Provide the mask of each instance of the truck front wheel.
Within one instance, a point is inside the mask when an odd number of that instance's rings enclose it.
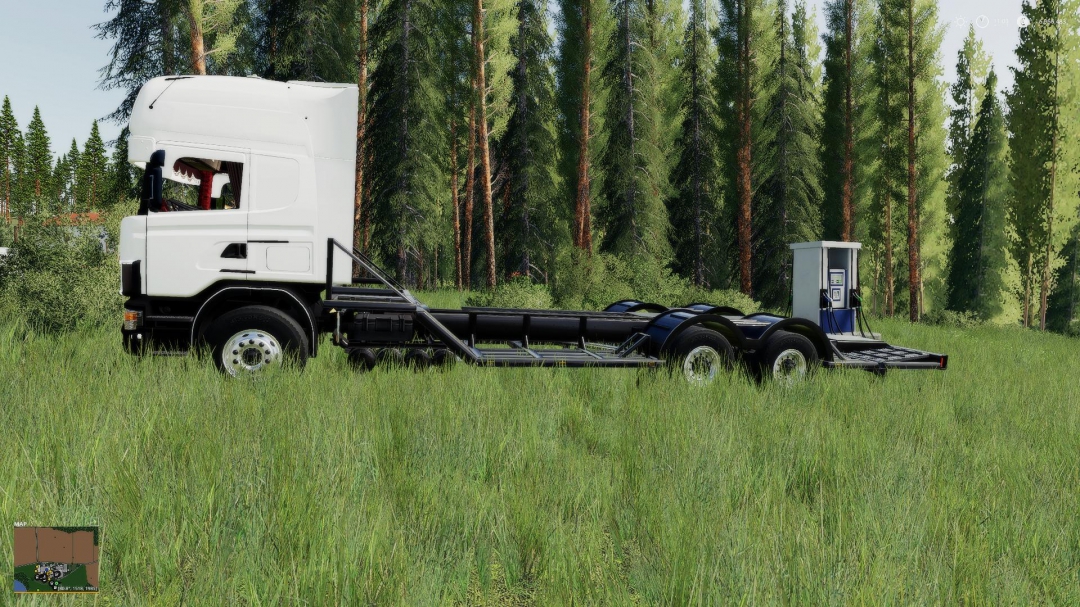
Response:
[[[270,367],[281,365],[286,360],[302,368],[306,363],[310,349],[309,341],[302,328],[292,317],[278,309],[266,306],[252,305],[233,310],[224,314],[211,325],[208,335],[216,365],[224,372],[234,377],[258,373]]]

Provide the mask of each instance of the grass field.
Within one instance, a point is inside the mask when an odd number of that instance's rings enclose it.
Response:
[[[1080,341],[997,328],[949,329],[880,321],[874,326],[895,343],[950,353],[949,372],[895,372],[882,379],[862,372],[821,373],[802,387],[758,386],[738,375],[698,390],[665,373],[630,370],[500,370],[459,367],[449,371],[352,373],[340,353],[327,346],[303,373],[283,371],[255,380],[228,380],[197,358],[132,359],[120,349],[118,329],[106,328],[50,338],[28,335],[12,323],[0,327],[0,519],[35,524],[102,525],[101,595],[69,597],[70,602],[108,605],[537,604],[1080,604]],[[11,572],[12,535],[0,534],[1,565]],[[55,604],[45,597],[21,597],[19,605]]]

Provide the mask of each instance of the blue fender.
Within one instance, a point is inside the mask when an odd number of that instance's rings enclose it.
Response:
[[[649,335],[652,353],[657,356],[667,353],[675,342],[678,335],[690,327],[702,325],[725,336],[735,349],[740,350],[744,349],[746,344],[743,334],[733,322],[722,316],[714,314],[703,314],[694,309],[677,308],[668,310],[656,316],[645,329],[645,333]]]

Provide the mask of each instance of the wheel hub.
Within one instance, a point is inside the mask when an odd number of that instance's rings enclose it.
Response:
[[[256,373],[266,368],[280,363],[282,356],[282,349],[280,343],[271,335],[263,331],[252,329],[248,329],[237,333],[228,339],[222,348],[221,357],[223,366],[230,375],[235,376]]]
[[[698,346],[689,352],[683,362],[683,370],[687,380],[691,383],[701,385],[707,384],[713,381],[720,370],[722,363],[721,356],[715,349],[708,346]]]
[[[773,376],[775,380],[789,384],[795,383],[802,380],[805,376],[807,371],[807,361],[805,355],[800,351],[794,348],[785,350],[778,355],[773,365]]]

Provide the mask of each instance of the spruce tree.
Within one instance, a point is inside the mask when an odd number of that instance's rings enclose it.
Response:
[[[771,84],[765,77],[769,66],[768,59],[778,53],[773,14],[768,3],[761,0],[721,0],[719,22],[715,32],[718,60],[715,72],[719,120],[722,126],[720,145],[721,173],[727,177],[723,196],[724,204],[718,224],[717,239],[729,244],[717,254],[716,263],[722,273],[721,286],[738,288],[745,294],[752,295],[753,213],[753,197],[760,184],[763,143],[769,138],[764,129],[767,106],[765,102],[771,95]]]
[[[766,172],[759,192],[754,219],[754,257],[772,262],[758,264],[754,269],[755,296],[767,306],[786,307],[790,300],[792,273],[789,243],[814,240],[820,232],[819,212],[821,189],[817,180],[820,173],[817,144],[818,138],[818,107],[815,85],[811,78],[811,61],[808,54],[805,8],[800,4],[795,12],[794,27],[788,25],[785,2],[781,0],[776,15],[776,27],[780,50],[767,79],[776,86],[769,101],[765,130],[770,138],[764,147],[769,151],[765,164]]]
[[[610,15],[603,0],[559,0],[558,23],[559,50],[555,64],[559,118],[560,173],[566,192],[563,197],[570,202],[572,216],[571,233],[573,245],[587,255],[592,251],[594,186],[603,180],[599,161],[603,140],[597,135],[603,128],[605,94],[602,79],[597,77],[596,70],[605,63],[605,40],[610,29]]]
[[[158,0],[152,3],[141,0],[109,0],[104,7],[106,12],[116,11],[112,19],[94,26],[99,39],[113,41],[109,56],[109,63],[100,70],[100,87],[105,90],[122,89],[126,94],[120,106],[106,118],[116,124],[126,123],[139,90],[146,81],[158,76],[186,72],[190,64],[184,52],[189,46],[182,30],[184,23],[182,0]]]
[[[108,161],[106,150],[99,131],[97,121],[93,121],[91,133],[84,146],[83,151],[77,161],[73,161],[76,171],[76,206],[79,211],[89,211],[101,209],[108,189],[108,179],[107,175]]]
[[[49,213],[74,213],[83,210],[80,206],[78,187],[80,159],[81,155],[76,141],[73,137],[69,151],[59,158],[53,171],[52,184],[53,191],[49,201]]]
[[[1011,176],[1014,198],[1010,208],[1010,220],[1015,236],[1012,249],[1021,269],[1023,297],[1023,321],[1026,327],[1034,322],[1033,315],[1037,314],[1040,329],[1045,329],[1050,295],[1054,287],[1053,275],[1064,262],[1060,253],[1071,234],[1077,215],[1078,147],[1075,142],[1080,133],[1073,102],[1078,56],[1078,17],[1080,6],[1075,0],[1044,0],[1034,5],[1025,1],[1021,10],[1031,23],[1022,29],[1016,53],[1019,64],[1013,71],[1015,78],[1014,87],[1008,96],[1011,163]]]
[[[870,63],[866,59],[873,54],[876,37],[873,7],[865,0],[830,0],[825,7],[827,29],[823,36],[825,49],[823,102],[822,177],[823,194],[822,207],[823,236],[831,240],[857,240],[866,238],[868,224],[860,218],[867,210],[874,141],[873,125],[874,81]]]
[[[682,61],[680,67],[683,81],[682,100],[683,121],[675,147],[678,160],[671,175],[673,194],[667,205],[672,226],[671,237],[673,252],[671,265],[675,271],[699,286],[706,286],[716,279],[715,270],[707,260],[714,248],[714,223],[716,219],[722,179],[717,161],[719,135],[712,77],[715,53],[708,35],[709,26],[705,0],[690,0],[689,17],[684,36]]]
[[[965,161],[958,171],[957,185],[960,196],[955,208],[955,235],[949,258],[948,309],[975,313],[984,320],[998,320],[1007,309],[1006,275],[1008,268],[1005,211],[1009,195],[1006,139],[1003,113],[996,95],[997,75],[991,70],[985,82],[986,94],[980,105],[972,136],[963,156]]]
[[[354,0],[256,0],[252,26],[255,30],[258,42],[255,61],[256,69],[265,78],[277,80],[300,80],[334,82],[349,82],[355,78],[356,21]]]
[[[392,264],[399,279],[416,285],[420,273],[416,265],[409,266],[409,259],[418,260],[437,238],[438,224],[438,201],[444,173],[439,168],[443,143],[441,107],[435,85],[437,72],[432,69],[434,42],[430,36],[435,32],[434,11],[429,0],[389,0],[382,9],[372,31],[372,43],[378,50],[379,61],[373,73],[368,130],[372,147],[373,229],[374,248],[383,260]]]
[[[16,164],[21,153],[21,134],[12,110],[9,98],[5,95],[0,114],[0,216],[6,220],[10,220],[13,197],[16,192]]]
[[[129,130],[125,127],[117,139],[108,170],[107,185],[107,191],[102,204],[108,208],[125,201],[137,198],[139,194],[138,187],[139,176],[134,167],[128,160],[128,142]]]
[[[29,123],[25,137],[25,162],[19,179],[21,192],[19,203],[13,210],[21,217],[48,210],[52,184],[53,157],[50,147],[50,141],[40,114],[39,108],[35,106],[33,117]]]
[[[511,113],[507,128],[499,147],[500,164],[505,166],[506,197],[500,230],[505,237],[503,255],[505,273],[532,276],[534,267],[549,268],[553,258],[554,246],[561,241],[562,223],[556,208],[558,194],[555,131],[554,79],[551,69],[552,42],[548,33],[547,5],[537,0],[520,0],[517,5],[518,30],[509,43],[517,62],[509,72],[513,85],[510,101]]]
[[[606,126],[608,136],[602,159],[604,174],[602,185],[604,204],[597,215],[603,233],[602,250],[632,258],[649,258],[666,262],[670,251],[668,240],[669,222],[662,198],[667,188],[667,175],[658,175],[658,168],[664,165],[663,152],[659,147],[662,112],[656,58],[648,43],[650,21],[647,4],[641,0],[616,0],[612,5],[612,15],[615,23],[609,43],[610,55],[603,71],[608,90]]]

